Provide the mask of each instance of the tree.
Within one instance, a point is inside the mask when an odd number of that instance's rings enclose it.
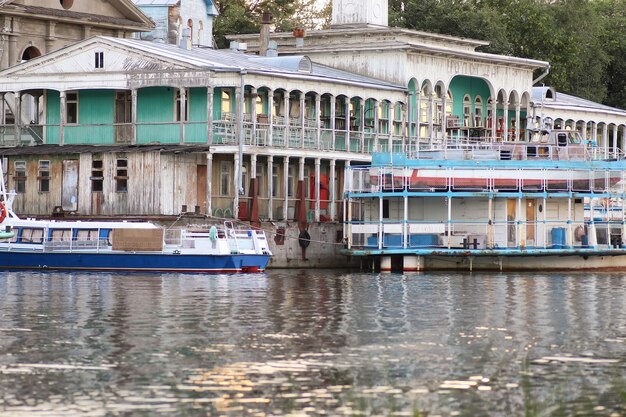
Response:
[[[490,45],[481,50],[488,52],[548,61],[551,65],[550,73],[543,82],[567,93],[626,109],[626,62],[622,59],[626,52],[625,23],[626,0],[390,0],[390,20],[393,25],[419,30],[489,41]]]
[[[215,19],[214,32],[218,48],[224,48],[229,46],[225,36],[233,34],[242,34],[259,33],[263,11],[271,14],[273,30],[278,31],[291,31],[294,27],[313,28],[319,26],[330,14],[330,10],[327,5],[324,9],[320,9],[318,0],[215,0],[215,5],[219,12],[219,16]]]

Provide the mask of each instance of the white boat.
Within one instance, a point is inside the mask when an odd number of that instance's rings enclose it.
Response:
[[[167,229],[150,222],[112,221],[88,221],[21,219],[12,211],[12,203],[16,193],[5,191],[3,180],[0,189],[0,269],[80,270],[97,271],[138,271],[161,272],[212,273],[263,272],[272,256],[265,233],[261,230],[234,228],[230,222],[225,222],[223,226],[212,226],[205,230]]]

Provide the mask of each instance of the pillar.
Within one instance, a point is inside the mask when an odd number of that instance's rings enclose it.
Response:
[[[213,179],[212,181],[213,165],[213,154],[209,152],[207,154],[207,175],[206,182],[206,212],[208,216],[212,216],[212,187]]]
[[[267,158],[267,173],[268,171],[267,179],[268,201],[268,218],[271,222],[273,219],[273,196],[274,192],[273,185],[273,170],[274,172],[273,163],[273,156],[269,155]]]
[[[287,220],[288,218],[289,195],[288,191],[289,177],[289,157],[285,156],[283,160],[283,183],[284,193],[283,216],[283,220]]]
[[[132,134],[131,141],[132,145],[137,144],[137,101],[138,93],[137,89],[131,89],[131,122]]]
[[[421,256],[409,255],[403,256],[403,272],[413,272],[422,271],[424,268],[424,258]]]
[[[320,150],[321,148],[321,124],[320,120],[321,112],[321,95],[318,93],[316,93],[315,98],[315,125],[316,131],[315,136],[316,140],[315,145],[315,149]]]
[[[214,110],[213,106],[214,96],[214,87],[208,85],[207,90],[207,112],[206,116],[207,124],[207,129],[206,133],[207,137],[207,144],[213,144],[213,114]]]
[[[330,100],[330,117],[331,139],[331,145],[330,150],[335,150],[336,148],[336,97],[331,95]]]
[[[238,211],[239,207],[240,191],[241,191],[240,186],[242,187],[240,180],[242,177],[241,166],[243,162],[240,158],[240,154],[236,153],[232,156],[234,156],[234,176],[236,180],[234,183],[234,188],[233,211],[233,215],[234,219],[238,219],[239,215]]]
[[[329,191],[330,209],[329,215],[331,221],[337,221],[336,210],[336,159],[330,159]]]
[[[359,149],[361,153],[365,153],[365,100],[361,98],[359,101],[359,117],[360,131],[359,140],[360,144]]]
[[[306,97],[304,92],[300,92],[300,101],[299,99],[300,105],[299,117],[300,135],[300,148],[304,150],[305,128],[305,109],[306,103],[305,99]]]
[[[502,139],[503,141],[507,141],[509,139],[508,136],[508,127],[509,123],[508,118],[508,114],[509,102],[507,101],[503,101],[503,121],[502,130],[503,128]]]
[[[267,126],[268,132],[268,146],[273,146],[273,137],[274,131],[273,133],[274,117],[274,94],[273,90],[269,90],[268,93],[268,128]]]
[[[186,99],[187,93],[186,88],[179,88],[180,100],[180,121],[179,119],[180,127],[180,135],[179,140],[180,144],[185,144],[185,123],[187,111],[186,104]]]
[[[284,118],[285,122],[284,135],[284,147],[287,148],[289,147],[290,129],[290,111],[289,107],[290,103],[290,97],[289,92],[285,91],[283,99],[284,107]]]
[[[59,145],[64,145],[64,139],[66,119],[66,92],[61,90],[60,95],[60,116],[59,139]]]
[[[315,162],[315,218],[315,222],[320,222],[320,218],[321,204],[320,200],[321,196],[320,190],[321,180],[320,182],[321,168],[321,159],[316,157]]]
[[[392,268],[391,256],[382,256],[380,259],[380,268],[381,272],[391,272]]]

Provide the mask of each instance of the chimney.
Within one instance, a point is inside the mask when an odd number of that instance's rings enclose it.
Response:
[[[263,56],[267,55],[269,41],[270,39],[270,32],[271,16],[269,12],[265,11],[262,15],[262,21],[260,35],[259,55]]]
[[[275,41],[269,41],[268,43],[268,47],[267,51],[266,56],[271,57],[277,57],[278,55],[278,49],[277,42]]]
[[[182,35],[179,46],[181,49],[190,50],[191,50],[191,44],[190,29],[186,28],[182,30]]]
[[[305,29],[298,27],[294,29],[292,34],[295,38],[296,42],[295,43],[296,48],[301,48],[305,45],[304,44]]]

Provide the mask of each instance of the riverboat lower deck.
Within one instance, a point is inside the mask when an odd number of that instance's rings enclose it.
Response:
[[[470,148],[463,150],[471,156],[461,158],[455,148],[421,152],[419,157],[411,158],[409,154],[382,153],[374,155],[372,166],[347,168],[344,208],[346,255],[363,257],[366,264],[382,270],[459,269],[567,269],[572,268],[605,269],[618,268],[626,265],[626,220],[622,205],[625,200],[626,164],[623,159],[595,160],[590,149],[580,142],[559,142],[556,135],[555,141],[542,144],[546,149],[545,158],[529,157],[528,149],[533,143],[509,144],[527,150],[503,154],[496,143],[489,156]]]

